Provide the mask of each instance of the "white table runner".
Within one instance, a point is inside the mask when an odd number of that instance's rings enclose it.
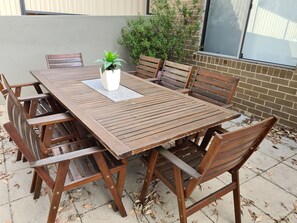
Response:
[[[108,91],[105,89],[104,88],[101,82],[101,79],[93,79],[89,80],[82,81],[82,83],[83,83],[100,93],[110,99],[115,102],[142,97],[144,96],[130,89],[120,85],[118,89],[113,91]]]

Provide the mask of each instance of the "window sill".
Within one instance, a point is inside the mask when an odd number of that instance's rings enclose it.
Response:
[[[203,51],[198,51],[193,53],[193,59],[195,59],[196,55],[202,55],[215,57],[222,58],[230,59],[235,60],[242,62],[250,63],[258,65],[271,66],[278,68],[286,69],[290,69],[297,70],[297,63],[296,66],[293,66],[281,64],[271,63],[262,61],[252,60],[253,59],[240,58],[228,55],[212,53]]]

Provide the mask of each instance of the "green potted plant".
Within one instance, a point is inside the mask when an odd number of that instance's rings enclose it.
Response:
[[[96,62],[99,62],[103,63],[101,69],[100,67],[100,71],[101,81],[103,86],[106,90],[111,91],[118,89],[120,82],[120,76],[121,72],[122,62],[126,62],[124,60],[119,58],[119,54],[117,52],[105,51],[104,52],[104,57],[105,58],[96,60]]]

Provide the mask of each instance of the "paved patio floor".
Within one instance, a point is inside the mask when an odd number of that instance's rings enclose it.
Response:
[[[297,223],[297,143],[290,139],[283,137],[278,144],[266,138],[258,150],[245,165],[240,172],[242,203],[242,218],[244,223],[255,222],[286,222]],[[59,211],[57,222],[61,223],[70,222],[90,223],[103,222],[121,223],[125,222],[134,223],[141,222],[160,223],[178,222],[178,210],[175,196],[161,182],[155,183],[153,197],[154,203],[143,216],[138,213],[134,203],[141,188],[146,168],[137,157],[133,157],[129,160],[123,200],[128,216],[123,218],[112,210],[110,203],[111,197],[103,182],[99,181],[68,192],[63,195]],[[0,223],[41,223],[46,222],[49,205],[49,199],[45,193],[38,200],[34,200],[29,192],[32,171],[26,162],[15,162],[16,150],[14,144],[9,142],[1,125],[0,169]],[[234,218],[232,193],[206,207],[188,218],[188,223],[206,223],[215,222],[219,223],[234,222]],[[190,204],[213,191],[218,187],[225,185],[230,181],[230,177],[226,174],[198,187],[187,203]],[[241,116],[241,118],[223,125],[230,130],[236,129],[246,125],[243,121],[247,117]],[[0,107],[2,125],[5,120],[2,107]]]

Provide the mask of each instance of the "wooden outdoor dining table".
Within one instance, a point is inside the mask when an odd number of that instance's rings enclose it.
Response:
[[[140,153],[172,140],[176,140],[191,134],[236,118],[241,114],[238,113],[166,88],[134,76],[125,72],[121,73],[121,85],[129,89],[142,95],[142,97],[115,102],[86,85],[82,81],[100,78],[99,73],[99,67],[95,66],[85,66],[87,67],[58,69],[38,70],[30,71],[33,76],[63,105],[68,109],[70,113],[80,121],[117,159],[126,158],[134,154]]]

